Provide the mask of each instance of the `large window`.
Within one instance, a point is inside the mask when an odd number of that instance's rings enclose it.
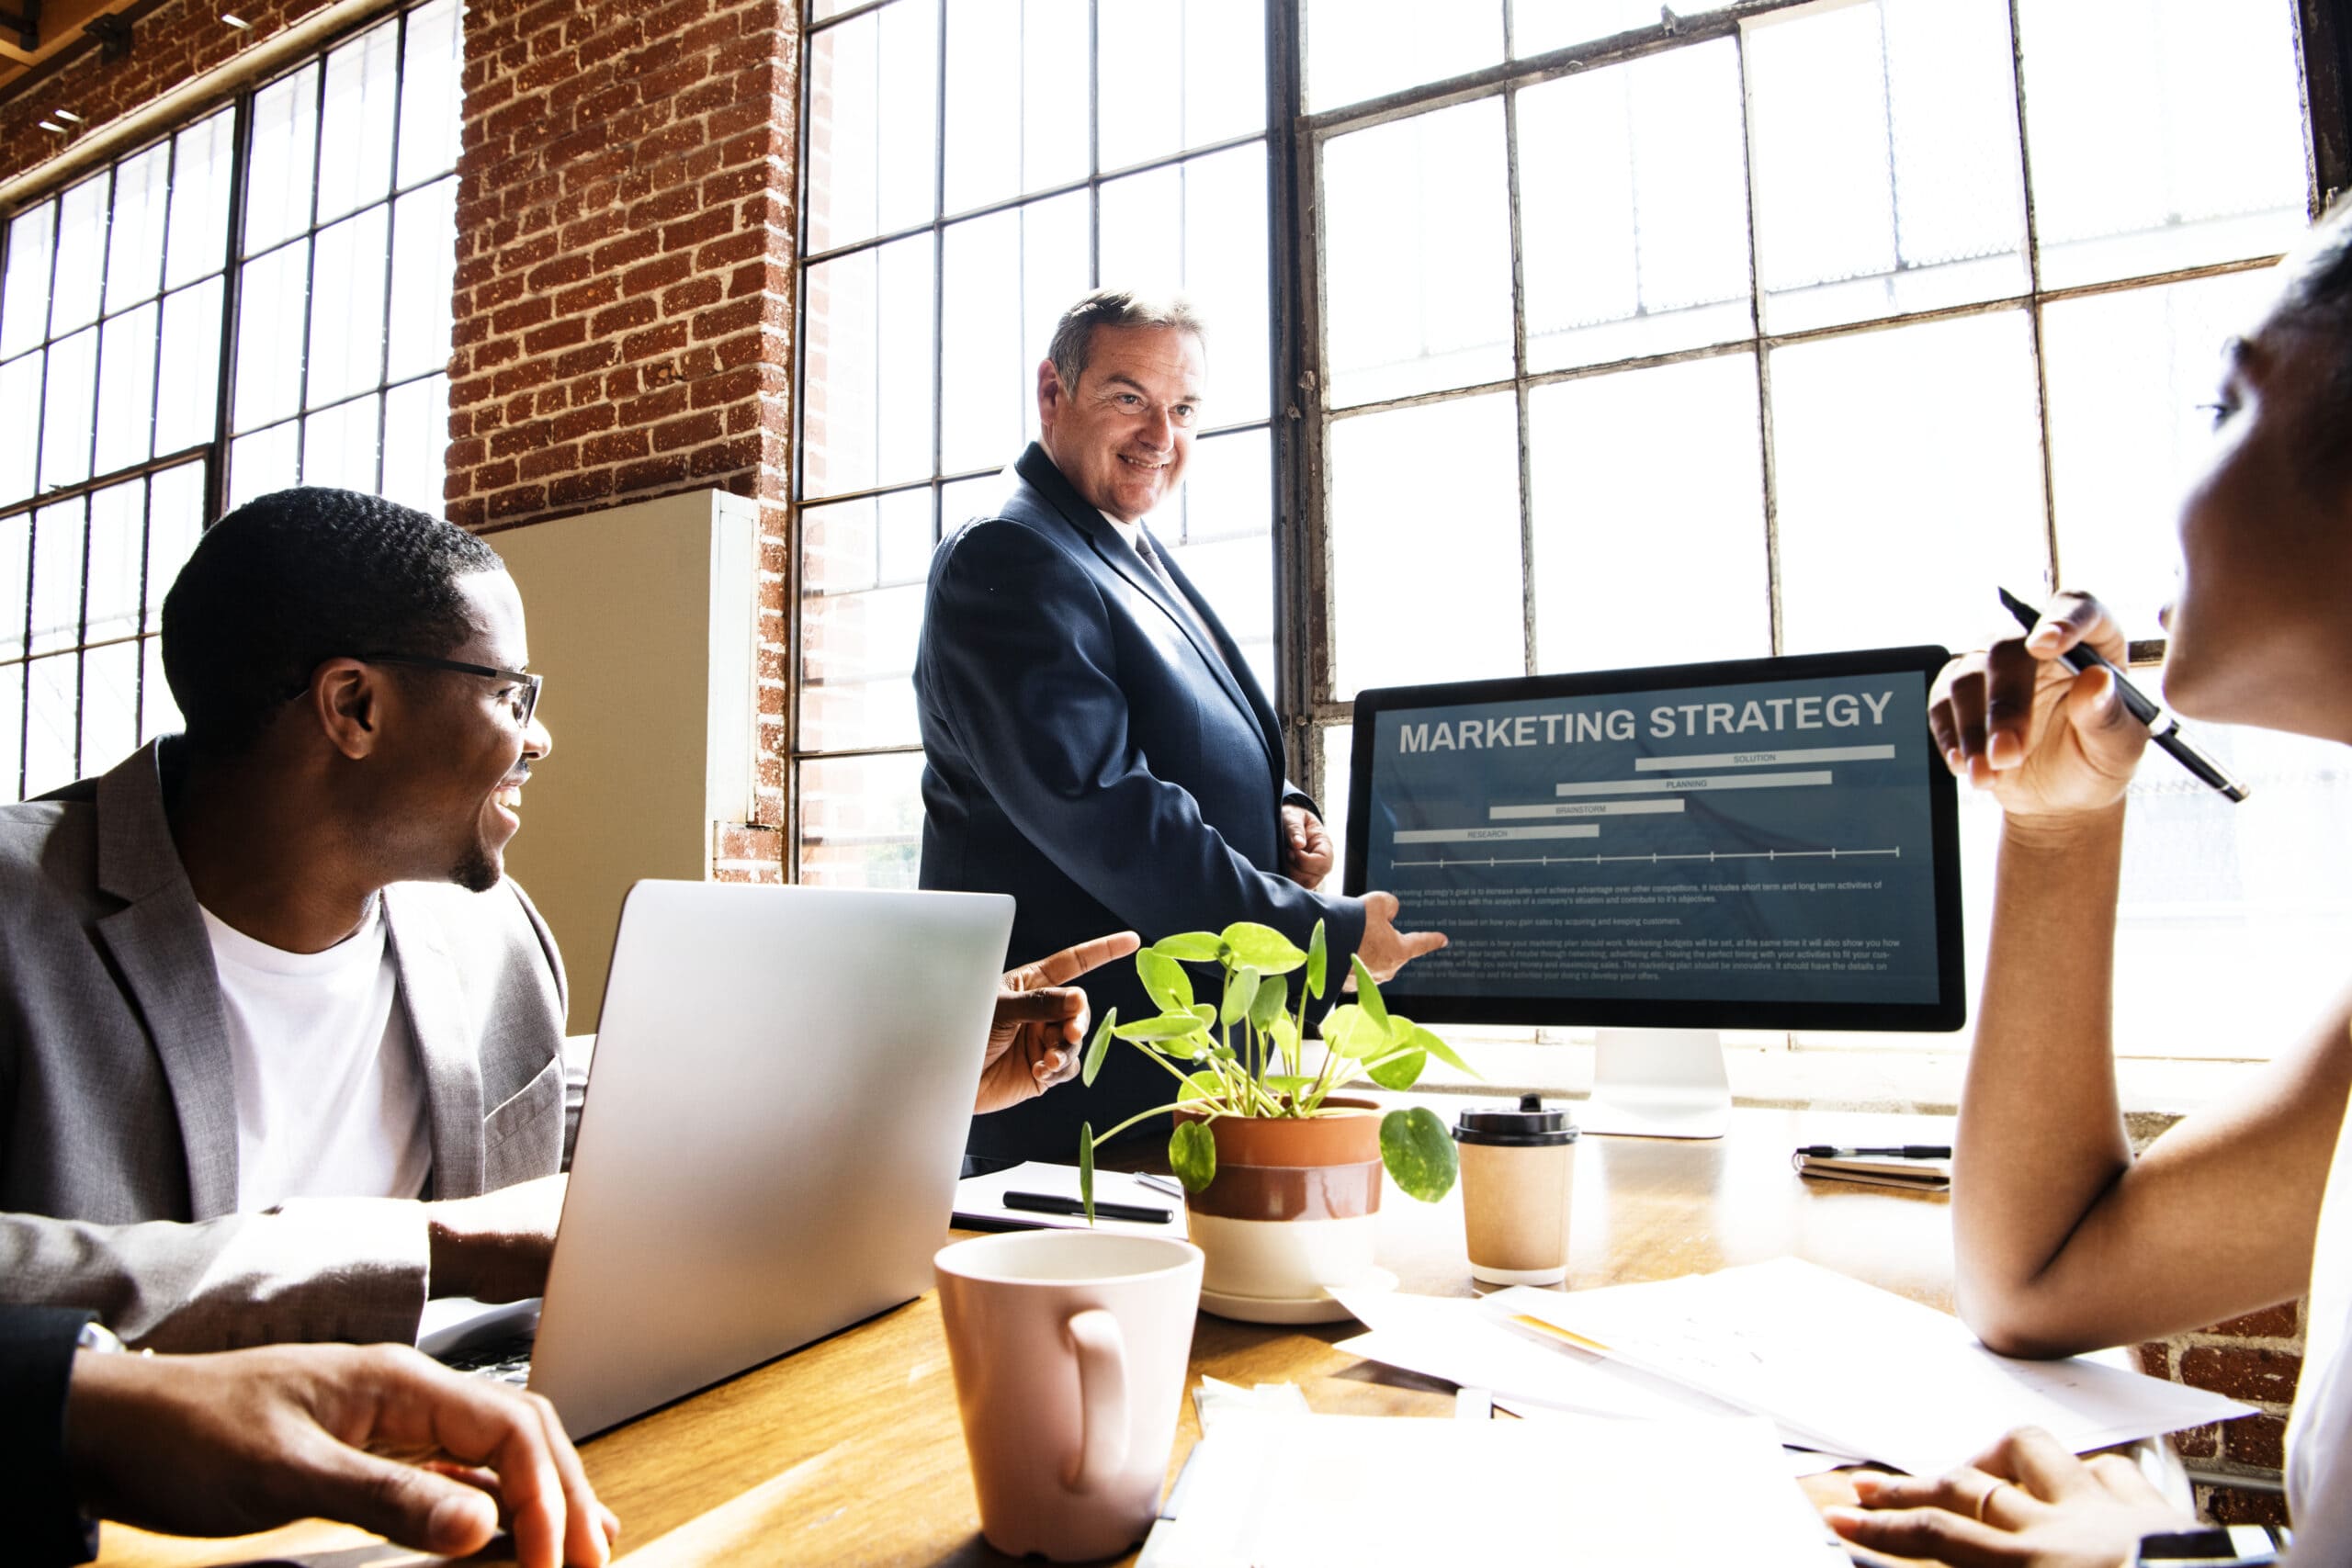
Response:
[[[1181,282],[1209,299],[1217,434],[1204,440],[1181,522],[1189,547],[1230,563],[1200,574],[1280,682],[1295,765],[1336,815],[1343,804],[1353,694],[1370,685],[1930,641],[1965,648],[2008,630],[1994,592],[2093,586],[2126,615],[2141,663],[2160,661],[2174,497],[2200,458],[2222,344],[2256,311],[2321,190],[2307,103],[2341,118],[2334,77],[2301,59],[2296,0],[1749,0],[1660,11],[1653,0],[1317,0],[1258,6],[898,1],[818,7],[808,21],[795,829],[798,876],[906,881],[921,821],[910,664],[931,544],[982,503],[1033,420],[1031,382],[1054,307],[1089,281]],[[2332,984],[2352,929],[2352,796],[2334,753],[2312,743],[2208,729],[2255,795],[2233,808],[2156,758],[2143,773],[2130,847],[2117,1029],[2128,1050],[2231,1056],[2276,1043]],[[1967,824],[1973,947],[1981,953],[1995,819],[1972,801]],[[2165,983],[2190,961],[2234,983],[2185,988]]]
[[[11,799],[41,793],[103,767],[178,721],[154,653],[160,600],[201,529],[227,505],[301,481],[377,491],[438,513],[446,444],[459,53],[458,0],[432,0],[380,22],[172,134],[8,215],[0,276],[0,789]]]
[[[1060,310],[1096,285],[1185,290],[1209,318],[1208,398],[1186,485],[1152,525],[1217,605],[1271,691],[1274,663],[1266,25],[1261,0],[1175,0],[1148,6],[1101,0],[888,0],[877,6],[816,5],[806,36],[795,749],[790,766],[797,878],[912,886],[921,827],[919,738],[910,677],[930,553],[938,537],[1001,498],[1004,468],[1036,433],[1035,372]]]

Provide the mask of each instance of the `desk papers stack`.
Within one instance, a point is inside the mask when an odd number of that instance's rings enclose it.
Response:
[[[1034,1161],[958,1181],[954,1204],[953,1224],[965,1228],[994,1231],[1034,1228],[1088,1229],[1087,1222],[1081,1215],[1061,1215],[1006,1207],[1003,1199],[1007,1191],[1024,1191],[1078,1199],[1080,1173],[1076,1166]],[[1186,1240],[1188,1234],[1185,1201],[1143,1183],[1131,1174],[1097,1169],[1092,1194],[1097,1202],[1115,1202],[1169,1211],[1169,1224],[1116,1221],[1098,1216],[1093,1230]]]

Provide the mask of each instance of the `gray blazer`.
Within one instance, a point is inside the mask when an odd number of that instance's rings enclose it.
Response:
[[[263,1213],[237,1213],[236,1103],[222,1000],[202,917],[168,829],[164,803],[177,775],[176,743],[146,745],[110,772],[39,802],[0,807],[0,1302],[89,1308],[130,1342],[181,1351],[300,1339],[413,1340],[428,1288],[426,1224],[417,1201],[304,1198]],[[562,1047],[566,986],[554,940],[520,888],[508,881],[479,896],[449,885],[396,884],[382,895],[400,991],[425,1077],[432,1154],[428,1197],[466,1197],[560,1169],[579,1085],[568,1083]]]

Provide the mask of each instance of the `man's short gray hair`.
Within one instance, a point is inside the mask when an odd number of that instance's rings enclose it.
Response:
[[[1049,345],[1048,356],[1065,390],[1074,392],[1088,361],[1093,332],[1096,327],[1173,328],[1191,333],[1205,346],[1207,335],[1204,322],[1189,299],[1179,294],[1153,298],[1130,289],[1104,288],[1091,291],[1072,304],[1061,316]]]

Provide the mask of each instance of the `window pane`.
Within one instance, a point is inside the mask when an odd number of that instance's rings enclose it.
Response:
[[[244,235],[245,254],[251,256],[302,231],[310,226],[312,192],[311,172],[316,147],[315,99],[318,70],[311,65],[262,90],[254,99]]]
[[[959,0],[947,8],[946,123],[955,128],[944,147],[944,209],[960,212],[1086,176],[1091,152],[1086,124],[1088,0]]]
[[[452,297],[457,237],[454,209],[458,181],[452,176],[401,198],[394,204],[390,354],[387,376],[397,379],[426,371],[446,370],[450,356]],[[325,255],[325,237],[322,236],[322,257]]]
[[[1361,689],[1401,683],[1513,676],[1526,672],[1515,401],[1506,392],[1340,420],[1330,426],[1330,596],[1336,698],[1350,699]]]
[[[2156,612],[2177,591],[2177,551],[2173,525],[2182,495],[2199,472],[2214,441],[2211,412],[2198,406],[2214,400],[2225,340],[2253,325],[2277,290],[2277,276],[2265,270],[2057,302],[2044,309],[2042,338],[2062,586],[2094,591],[2117,612],[2130,638],[2160,637]]]
[[[800,515],[800,558],[805,597],[872,587],[877,581],[877,508],[887,501],[905,507],[918,497],[927,523],[931,496],[928,489],[894,493],[887,498],[868,498],[805,509]]]
[[[151,637],[140,640],[142,662],[141,743],[163,734],[180,732],[186,724],[170,691],[161,660],[160,639]]]
[[[397,184],[403,188],[454,166],[457,158],[459,123],[459,71],[462,54],[457,0],[436,0],[408,14],[401,96]]]
[[[1523,59],[1568,46],[1634,31],[1655,31],[1660,25],[1660,6],[1652,0],[1510,0],[1513,56]],[[1692,0],[1671,7],[1677,17],[1690,17],[1723,8],[1724,0]]]
[[[0,519],[0,659],[19,659],[26,653],[25,634],[28,620],[32,518],[28,513]],[[10,723],[6,711],[0,708],[0,728]],[[0,771],[0,780],[14,781],[5,771]]]
[[[1882,0],[1783,20],[1751,20],[1747,32],[1758,246],[1768,330],[1782,332],[2023,293],[2028,286],[2012,48],[2004,7],[1935,0]]]
[[[30,636],[28,651],[35,655],[73,648],[80,636],[85,525],[85,502],[79,498],[43,508],[35,515]]]
[[[79,654],[70,653],[34,660],[23,667],[28,694],[25,754],[25,795],[29,798],[73,783],[77,776],[75,755],[78,738]]]
[[[108,179],[103,173],[66,191],[62,199],[57,258],[50,313],[50,334],[57,338],[96,320],[98,316],[105,261]]]
[[[308,243],[300,242],[244,265],[237,326],[238,337],[232,429],[244,430],[291,414],[300,406],[309,265]]]
[[[1502,0],[1460,0],[1435,6],[1410,0],[1306,0],[1304,20],[1306,107],[1320,110],[1455,76],[1502,60]]]
[[[1270,435],[1261,428],[1197,441],[1188,463],[1180,508],[1166,508],[1150,523],[1154,533],[1215,609],[1270,698],[1276,693]]]
[[[1479,384],[1509,377],[1513,366],[1508,186],[1500,100],[1488,98],[1337,138],[1324,147],[1322,188],[1327,356],[1331,400],[1340,406],[1443,388]]]
[[[919,583],[862,592],[806,597],[801,605],[801,748],[815,750],[914,743],[920,739],[910,677],[923,606],[924,587]]]
[[[393,151],[395,97],[400,50],[398,23],[386,22],[332,52],[325,62],[323,123],[321,130],[316,221],[323,223],[383,197],[387,189]]]
[[[1153,6],[1100,6],[1097,10],[1101,167],[1112,170],[1263,129],[1267,119],[1263,0],[1167,0]]]
[[[169,454],[213,438],[217,420],[223,282],[217,276],[166,298],[162,310],[161,368],[157,389],[155,450]]]
[[[2307,183],[2302,92],[2291,5],[2231,6],[2222,26],[2213,8],[2191,0],[2121,0],[2099,6],[2019,0],[2019,27],[2025,49],[2026,99],[2042,283],[2054,288],[2272,253],[2290,245],[2304,225]]]
[[[1725,39],[1544,84],[1517,96],[1529,368],[1537,371],[1659,353],[1747,336],[1752,333],[1742,87],[1736,45]]]
[[[942,468],[951,472],[1012,461],[1035,426],[1036,372],[1060,312],[1087,289],[1089,205],[1082,191],[951,226],[944,231],[941,368]]]
[[[144,545],[145,481],[141,479],[103,490],[90,496],[85,640],[93,642],[134,637],[140,631]]]
[[[1537,670],[1548,672],[1764,656],[1771,652],[1758,387],[1753,355],[1743,353],[1650,369],[1599,376],[1542,387],[1529,393]],[[1660,614],[1660,592],[1672,604],[1671,615]]]
[[[939,513],[944,534],[951,534],[965,522],[985,515],[993,515],[1000,510],[1017,479],[1007,469],[941,486]]]
[[[158,292],[169,201],[171,146],[167,141],[148,150],[117,166],[106,274],[106,310],[112,313]]]
[[[101,337],[101,366],[96,422],[95,472],[104,473],[144,460],[150,455],[156,385],[156,362],[159,305],[151,301],[104,323]]]
[[[94,326],[53,345],[49,352],[41,434],[41,477],[43,485],[73,484],[90,477],[92,451],[98,332]]]
[[[2045,584],[2048,566],[2030,322],[2021,310],[1827,339],[1777,350],[1770,362],[1784,653],[1928,642],[1957,649],[1977,646],[2002,624],[1996,587],[2029,593]]]
[[[43,406],[42,375],[44,355],[37,351],[0,366],[0,428],[21,433],[38,431]],[[20,436],[0,442],[0,505],[31,495],[36,488],[36,442]]]
[[[150,496],[146,570],[146,614],[143,629],[150,634],[159,630],[162,601],[196,545],[201,532],[205,497],[203,463],[198,462],[170,468],[153,477]]]
[[[824,495],[926,477],[932,472],[933,241],[926,233],[812,267],[805,274],[805,333],[802,432],[805,494]]]
[[[304,422],[301,463],[301,482],[375,493],[378,490],[378,445],[379,416],[378,398],[361,398],[311,414]]]
[[[1263,144],[1252,144],[1103,185],[1102,188],[1101,257],[1102,285],[1183,291],[1197,307],[1207,325],[1208,385],[1203,417],[1208,428],[1265,419],[1270,382],[1269,355],[1266,153]]]
[[[923,758],[918,752],[802,762],[798,768],[802,813],[798,879],[807,884],[911,889],[917,886],[922,812],[919,790]]]
[[[45,334],[57,210],[55,202],[44,202],[16,217],[9,224],[6,275],[0,278],[0,355],[13,355],[41,342]]]
[[[386,394],[382,495],[435,516],[444,515],[448,438],[447,378],[436,375],[392,389]]]
[[[928,489],[897,492],[877,498],[878,529],[878,580],[884,583],[925,583],[933,546],[933,502]]]
[[[21,664],[0,665],[0,800],[22,799],[20,787],[23,726],[25,666]]]
[[[817,253],[928,220],[935,211],[938,80],[938,15],[935,0],[916,0],[888,6],[811,36],[808,45],[808,248]]]
[[[176,137],[164,287],[175,288],[223,267],[225,260],[231,182],[233,177],[234,111],[223,110]]]
[[[85,777],[108,769],[127,757],[138,744],[138,710],[141,649],[135,640],[87,650],[83,657],[83,686],[77,773]]]
[[[230,504],[232,508],[262,495],[298,484],[298,423],[290,421],[232,441],[230,461]]]
[[[314,408],[380,384],[384,376],[387,208],[379,206],[318,232],[312,284],[305,405]]]

